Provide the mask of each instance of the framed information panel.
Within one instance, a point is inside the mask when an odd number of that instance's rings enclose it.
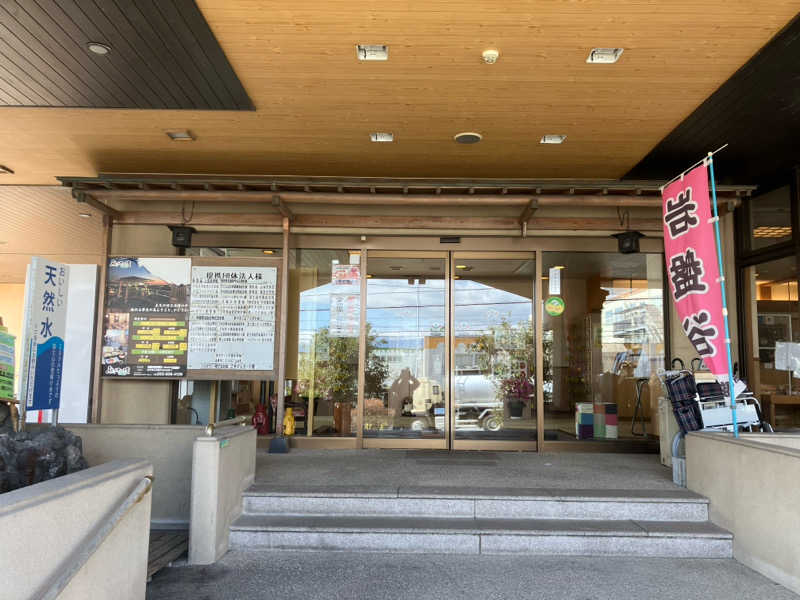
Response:
[[[271,377],[278,363],[278,348],[280,304],[279,290],[281,258],[201,258],[192,259],[191,274],[191,294],[189,308],[187,379],[258,379]]]
[[[190,276],[191,260],[184,257],[144,257],[116,256],[109,258],[106,281],[101,364],[102,376],[112,378],[131,377],[176,379],[186,376],[186,369]]]

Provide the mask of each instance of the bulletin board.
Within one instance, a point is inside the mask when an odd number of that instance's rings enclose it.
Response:
[[[199,380],[242,379],[266,379],[274,377],[279,361],[281,258],[259,257],[145,257],[111,256],[106,284],[101,372],[104,378],[188,379]]]
[[[280,302],[281,258],[216,258],[196,257],[192,259],[191,293],[189,307],[187,378],[195,380],[244,379],[265,379],[273,377],[279,363]]]

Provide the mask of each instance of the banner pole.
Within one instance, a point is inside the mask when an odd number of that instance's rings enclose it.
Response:
[[[725,344],[728,372],[729,394],[732,415],[733,431],[735,439],[739,437],[736,409],[736,403],[730,345],[731,343],[728,316],[725,280],[723,265],[719,220],[713,161],[713,153],[709,152],[708,157],[709,168],[713,205],[713,217],[717,250],[722,300],[722,306],[725,334]]]

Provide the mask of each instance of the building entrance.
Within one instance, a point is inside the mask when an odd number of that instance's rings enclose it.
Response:
[[[363,380],[363,438],[365,447],[463,449],[536,449],[536,414],[534,296],[536,274],[534,253],[404,252],[371,251],[363,259],[366,264],[366,309]]]

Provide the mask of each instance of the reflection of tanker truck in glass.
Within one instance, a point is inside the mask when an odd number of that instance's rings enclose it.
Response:
[[[491,379],[477,369],[459,371],[454,378],[455,416],[455,429],[481,429],[489,431],[497,431],[503,428],[503,402],[497,399],[497,393]],[[404,404],[402,413],[415,418],[411,423],[411,429],[421,431],[427,429],[443,430],[445,423],[445,397],[440,382],[430,378],[420,377],[418,387],[413,391],[411,401]]]

